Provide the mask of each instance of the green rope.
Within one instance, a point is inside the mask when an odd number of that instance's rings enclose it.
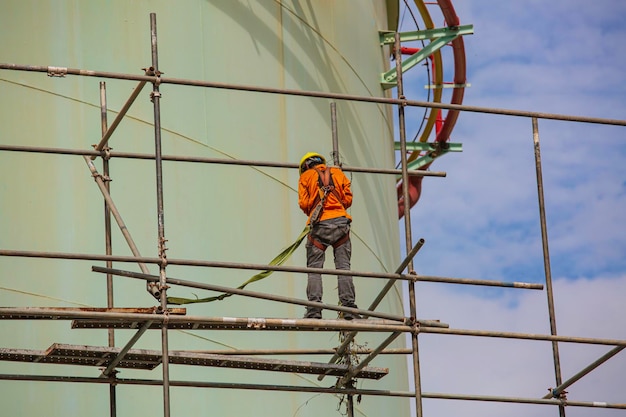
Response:
[[[294,243],[282,250],[268,265],[277,266],[281,265],[290,258],[293,253],[299,246],[304,239],[310,232],[310,227],[308,224],[300,234]],[[167,303],[177,305],[210,302],[218,300],[222,300],[234,294],[231,293],[223,293],[222,295],[204,298],[197,298],[193,299],[177,297],[167,297]],[[238,287],[236,289],[244,289],[249,284],[265,278],[272,274],[275,271],[267,270],[253,276]]]

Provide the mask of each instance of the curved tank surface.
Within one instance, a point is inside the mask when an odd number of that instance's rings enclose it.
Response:
[[[138,1],[4,0],[0,17],[0,62],[140,75],[152,64],[150,14],[156,15],[159,70],[168,77],[271,88],[385,97],[379,75],[389,68],[389,51],[379,45],[379,31],[389,29],[388,5],[380,0],[340,1]],[[155,159],[112,157],[109,163],[110,195],[141,256],[158,257],[158,224],[163,224],[168,258],[265,265],[298,237],[307,220],[297,205],[298,171],[292,167],[164,160],[163,165],[163,218],[158,219]],[[305,152],[316,151],[331,159],[332,147],[331,99],[162,83],[159,90],[162,154],[171,156],[295,164]],[[0,155],[0,248],[13,250],[65,254],[105,254],[104,198],[82,155],[3,151]],[[102,138],[101,89],[105,92],[107,124],[112,123],[139,83],[135,80],[39,73],[31,71],[0,71],[0,142],[9,146],[88,150]],[[170,386],[172,415],[220,414],[284,417],[332,415],[346,410],[341,396],[311,392],[227,389],[228,384],[325,387],[335,384],[335,376],[319,381],[315,375],[218,367],[170,365],[170,380],[223,384],[220,388]],[[3,415],[109,416],[112,391],[117,415],[162,415],[162,385],[122,384],[111,390],[108,383],[0,380]],[[2,256],[0,260],[0,305],[12,307],[107,307],[106,274],[92,272],[92,266],[106,267],[105,261]],[[355,197],[352,209],[352,268],[357,271],[392,272],[400,262],[395,176],[348,171]],[[336,100],[339,157],[347,167],[394,168],[392,108],[381,104]],[[178,329],[167,331],[170,351],[280,350],[331,349],[340,344],[339,332],[291,331],[238,331]],[[107,347],[110,340],[106,329],[72,329],[70,320],[1,320],[2,348],[45,351],[54,344]],[[147,83],[108,141],[112,152],[155,155],[154,105],[151,101],[152,83]],[[184,305],[188,317],[303,318],[303,306],[235,295],[220,301]],[[257,272],[246,269],[167,265],[167,277],[235,288]],[[0,361],[0,374],[98,378],[103,367]],[[368,366],[388,368],[390,373],[379,380],[357,379],[357,388],[408,391],[407,361],[404,355],[380,355]],[[279,271],[245,289],[305,300],[306,274]],[[112,277],[114,307],[158,307],[142,280]],[[353,407],[362,416],[409,415],[409,399],[368,395]],[[358,306],[366,309],[384,287],[385,280],[355,277]],[[118,379],[162,381],[161,366],[151,370],[119,369]],[[377,310],[402,315],[402,297],[399,283],[384,299]],[[112,254],[131,257],[131,250],[117,222],[112,221]],[[161,331],[147,330],[132,349],[161,350]],[[200,299],[219,293],[172,285],[167,295]],[[359,332],[356,345],[376,348],[389,334]],[[328,362],[331,355],[268,355],[272,360]],[[324,276],[324,303],[337,304],[336,276]],[[114,345],[122,348],[138,331],[121,329],[114,332]],[[298,267],[306,266],[304,243],[284,265]],[[113,262],[113,268],[141,272],[137,263]],[[146,264],[150,274],[159,275],[158,265]],[[100,175],[103,169],[102,157],[93,162]],[[324,319],[336,319],[336,312],[324,310]],[[405,347],[403,336],[389,346]],[[332,268],[332,252],[327,253],[326,268]]]

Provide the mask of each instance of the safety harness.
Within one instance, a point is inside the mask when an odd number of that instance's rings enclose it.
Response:
[[[294,243],[282,250],[274,259],[270,261],[269,265],[274,266],[279,266],[286,262],[306,237],[317,247],[321,250],[325,251],[328,246],[317,240],[312,238],[310,234],[313,224],[318,223],[323,207],[326,198],[329,193],[333,193],[340,203],[342,203],[338,193],[335,189],[330,172],[330,167],[325,170],[317,169],[319,178],[320,192],[316,198],[313,211],[319,210],[313,222],[313,212],[311,215],[312,218],[310,223],[306,225]],[[167,303],[178,305],[209,302],[222,300],[234,294],[227,292],[222,294],[205,298],[188,298],[167,296]],[[273,273],[274,269],[269,269],[256,274],[236,288],[241,290],[251,283],[264,279]],[[333,244],[333,247],[338,247],[345,243],[349,238],[348,233]]]
[[[331,173],[330,168],[322,169],[313,167],[318,174],[318,178],[319,192],[314,201],[314,208],[311,213],[310,218],[311,227],[318,223],[319,223],[324,207],[328,195],[332,193],[341,205],[343,205],[339,194],[335,188]],[[327,245],[320,241],[314,238],[309,233],[308,239],[312,244],[324,252],[329,245]],[[332,244],[333,248],[337,248],[345,243],[349,240],[349,232]]]

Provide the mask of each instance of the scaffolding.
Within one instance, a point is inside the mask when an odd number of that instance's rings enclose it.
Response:
[[[116,385],[155,385],[163,388],[163,416],[170,417],[170,386],[340,394],[348,398],[348,415],[353,416],[353,397],[357,395],[384,396],[414,399],[417,416],[422,417],[422,398],[428,398],[553,405],[564,415],[564,406],[626,409],[626,405],[567,400],[565,389],[625,348],[626,340],[557,336],[545,214],[538,127],[539,119],[626,126],[626,121],[408,100],[404,97],[399,33],[395,35],[397,98],[372,97],[324,92],[272,88],[163,77],[158,64],[156,15],[150,14],[152,64],[143,75],[138,75],[56,67],[0,64],[0,69],[39,72],[56,77],[72,75],[139,82],[111,125],[107,121],[106,84],[100,81],[100,95],[102,138],[93,150],[0,145],[0,151],[44,153],[82,156],[105,201],[105,223],[106,255],[0,249],[0,256],[15,257],[101,261],[106,262],[106,267],[93,266],[92,271],[107,276],[107,308],[0,308],[0,320],[69,320],[74,328],[108,329],[109,346],[81,346],[56,343],[45,351],[0,348],[0,360],[39,363],[69,364],[104,368],[99,377],[1,374],[0,380],[70,382],[110,385],[112,417],[116,415],[115,396]],[[342,166],[343,171],[402,176],[404,202],[408,200],[408,180],[411,175],[445,177],[444,172],[408,169],[404,109],[409,106],[514,116],[531,119],[534,145],[546,286],[551,331],[549,335],[455,329],[437,320],[419,320],[416,307],[415,286],[418,281],[537,290],[544,290],[543,284],[418,275],[414,270],[413,259],[424,243],[423,239],[414,240],[412,236],[410,209],[404,212],[405,245],[409,250],[406,257],[393,273],[384,273],[168,258],[164,222],[162,161],[172,161],[297,169],[298,165],[288,163],[162,155],[161,147],[160,86],[167,84],[277,94],[391,105],[397,107],[400,143],[401,170]],[[556,385],[544,398],[526,398],[426,393],[421,390],[418,334],[424,333],[552,342]],[[177,279],[167,275],[167,265],[181,265],[197,267],[342,275],[387,280],[378,296],[367,309],[350,308],[240,289]],[[141,255],[109,192],[108,183],[110,176],[109,161],[116,158],[143,159],[156,161],[158,232],[158,256],[146,257]],[[366,319],[350,321],[340,320],[203,317],[187,316],[185,308],[168,307],[167,289],[172,285],[215,291],[227,294],[363,315]],[[177,351],[169,349],[168,332],[174,329],[249,331],[293,331],[338,332],[343,335],[343,343],[336,349]],[[171,380],[169,371],[171,365],[188,365],[313,374],[320,380],[327,376],[337,377],[337,382],[331,388],[240,383],[225,383]],[[152,84],[150,96],[154,112],[155,155],[111,151],[107,143],[146,84]],[[354,384],[354,378],[381,379],[389,373],[389,369],[368,366],[379,355],[409,355],[412,359],[414,392],[357,389]],[[558,342],[613,346],[610,351],[566,381],[561,376]],[[152,308],[118,308],[113,305],[113,276],[144,280],[148,291],[161,303]],[[397,281],[407,281],[409,293],[410,311],[402,316],[379,312],[375,310]],[[162,379],[126,379],[116,377],[117,368],[153,369],[162,365]],[[112,219],[116,222],[134,256],[112,255],[111,240]],[[357,332],[378,332],[389,335],[380,345],[370,350],[356,346],[353,341]],[[161,350],[132,349],[144,333],[150,330],[161,330]],[[333,355],[328,362],[291,361],[258,358],[269,355]],[[114,329],[135,329],[135,333],[123,347],[115,347]],[[333,130],[333,154],[337,163],[338,150],[335,105],[331,100],[331,114]],[[400,336],[410,335],[411,347],[404,349],[392,349],[387,347]],[[113,262],[138,264],[142,273],[113,269]],[[159,275],[149,275],[148,264],[159,265]],[[99,173],[93,161],[102,158],[103,172]],[[349,360],[352,354],[367,355],[356,363]]]

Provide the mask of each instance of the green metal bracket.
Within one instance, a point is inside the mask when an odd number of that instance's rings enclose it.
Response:
[[[456,38],[463,35],[473,34],[473,25],[464,25],[460,26],[400,33],[400,41],[406,41],[432,39],[430,43],[412,56],[402,62],[401,67],[404,72],[421,62]],[[384,89],[388,89],[397,85],[397,68],[393,68],[381,75],[381,83]],[[381,45],[389,44],[395,42],[395,32],[379,32]]]
[[[425,142],[412,142],[406,144],[406,149],[409,151],[423,151],[428,152],[407,165],[407,169],[412,170],[416,170],[432,162],[441,156],[449,152],[462,152],[462,143],[437,142],[433,143]],[[400,143],[395,141],[395,150],[400,150]]]

